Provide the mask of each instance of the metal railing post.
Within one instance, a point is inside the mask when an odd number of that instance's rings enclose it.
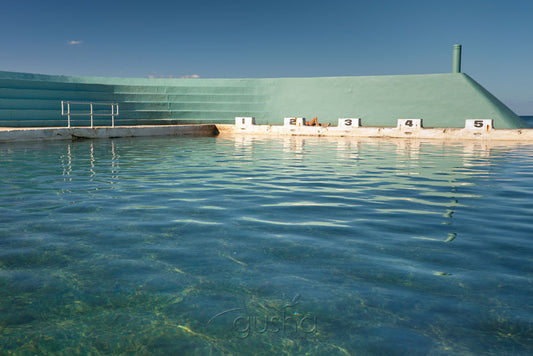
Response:
[[[71,126],[70,108],[70,102],[67,102],[67,106],[68,120],[68,128],[72,127]]]
[[[112,127],[114,127],[114,111],[115,105],[113,104],[111,104],[111,115],[112,123]]]
[[[62,99],[61,104],[61,115],[64,116],[65,116],[64,105],[65,103]],[[68,128],[70,128],[70,119],[68,119]]]
[[[91,101],[90,106],[91,127],[92,128],[94,127],[93,122],[94,121],[93,118],[93,104]]]

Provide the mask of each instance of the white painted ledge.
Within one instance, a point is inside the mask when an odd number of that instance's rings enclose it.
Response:
[[[533,144],[533,129],[493,129],[487,130],[460,128],[419,128],[415,129],[392,127],[363,127],[351,128],[315,126],[292,127],[273,125],[254,125],[243,128],[239,128],[234,125],[223,124],[216,124],[217,128],[221,135],[230,134],[266,135],[273,136],[317,136],[340,137],[383,138],[406,138],[452,140],[495,140],[518,141],[531,141]]]

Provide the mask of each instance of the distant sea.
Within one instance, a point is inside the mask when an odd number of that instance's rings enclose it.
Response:
[[[526,121],[529,126],[533,128],[533,116],[519,116],[525,121]]]

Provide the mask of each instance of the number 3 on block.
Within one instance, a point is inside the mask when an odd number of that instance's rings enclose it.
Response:
[[[343,128],[357,128],[361,126],[361,119],[359,118],[339,118],[338,121],[338,127]]]

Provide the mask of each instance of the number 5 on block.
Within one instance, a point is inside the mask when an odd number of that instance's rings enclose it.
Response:
[[[493,120],[491,119],[467,119],[465,123],[465,128],[468,129],[486,129],[487,131],[493,128]]]

